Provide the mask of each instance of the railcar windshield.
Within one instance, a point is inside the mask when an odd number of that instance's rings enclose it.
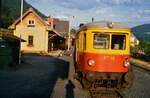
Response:
[[[126,37],[125,35],[112,35],[111,45],[111,49],[120,50],[124,50],[125,48],[126,39],[125,41]]]
[[[94,34],[93,47],[96,49],[107,49],[111,48],[113,50],[124,50],[126,47],[126,35],[124,35],[110,34],[106,33],[108,34],[96,33]]]
[[[110,41],[109,37],[110,38],[108,34],[94,34],[94,48],[99,49],[108,49],[109,47],[109,39]]]

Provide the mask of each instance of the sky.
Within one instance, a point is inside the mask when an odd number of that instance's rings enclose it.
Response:
[[[130,26],[131,27],[137,26],[138,25],[150,23],[150,0],[26,0],[26,1],[41,12],[47,16],[50,16],[66,20],[69,20],[72,27],[73,26],[74,27],[79,25],[81,23],[87,23],[92,21],[92,16],[94,19],[94,21],[104,21],[121,22],[126,24]]]

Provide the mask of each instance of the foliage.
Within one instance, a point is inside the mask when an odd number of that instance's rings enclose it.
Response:
[[[12,30],[3,28],[0,28],[0,32],[8,32],[6,33],[11,32],[12,32]]]
[[[145,24],[137,26],[133,28],[132,27],[133,34],[139,39],[140,43],[141,44],[137,47],[131,48],[131,50],[132,56],[138,59],[139,59],[150,62],[150,24]]]
[[[144,51],[146,54],[150,54],[150,42],[145,40],[141,40],[140,42],[140,46]]]
[[[131,50],[132,57],[136,58],[141,60],[150,62],[150,42],[145,40],[141,40],[140,43],[140,45],[138,46],[132,47]]]
[[[150,41],[150,24],[144,24],[142,25],[137,26],[133,28],[132,29],[133,33],[139,40],[143,40]]]
[[[1,3],[1,8],[0,13],[1,11],[0,17],[1,15],[0,20],[0,27],[3,28],[8,28],[14,21],[20,17],[21,11],[20,10],[21,8],[20,3],[21,5],[21,0],[2,0],[0,1]],[[45,16],[36,9],[29,4],[24,0],[22,1],[24,1],[23,12],[24,12],[31,7],[41,16],[43,17]]]
[[[13,23],[15,20],[16,19],[20,16],[20,6],[19,6],[21,2],[21,0],[1,0],[1,26],[2,28],[6,28],[10,26],[9,25]],[[27,5],[25,2],[24,6],[25,4],[24,8],[26,8],[26,4]]]

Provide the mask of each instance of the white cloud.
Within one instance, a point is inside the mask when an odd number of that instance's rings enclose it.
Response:
[[[100,8],[102,7],[97,7],[92,10],[95,10],[95,13],[98,14],[108,14],[108,12],[113,12],[113,11],[112,7],[106,7]]]
[[[96,2],[100,2],[102,0],[96,0]]]
[[[104,1],[109,4],[110,3],[118,5],[123,4],[140,4],[140,3],[148,1],[149,0],[111,0],[107,1]],[[103,1],[105,0],[100,0]]]
[[[149,2],[150,4],[150,0],[26,0],[29,2],[33,1],[31,2],[36,3],[42,3],[44,2],[50,4],[52,3],[58,6],[64,7],[67,8],[75,9],[86,10],[92,9],[92,8],[100,6],[105,6],[103,5],[108,6],[123,5],[134,5],[143,4],[143,2],[147,2],[147,3]]]
[[[149,14],[150,14],[150,9],[147,9],[143,11],[144,13]]]
[[[130,24],[135,24],[140,22],[138,21],[149,21],[150,23],[150,8],[149,3],[150,5],[150,0],[79,0],[81,1],[77,0],[26,0],[29,2],[34,5],[34,7],[38,8],[41,11],[45,13],[43,14],[55,16],[62,19],[67,19],[68,17],[75,16],[74,23],[74,24],[79,25],[79,23],[90,22],[91,22],[91,17],[94,17],[96,21],[109,20],[111,21],[126,22]]]
[[[94,12],[97,14],[105,14],[107,12],[105,10],[101,10],[98,9]]]
[[[38,3],[42,3],[48,0],[32,0],[33,1],[31,2]],[[25,0],[29,2],[30,1],[32,1],[30,0]]]
[[[69,20],[69,17],[64,15],[54,15],[53,17],[65,20]]]

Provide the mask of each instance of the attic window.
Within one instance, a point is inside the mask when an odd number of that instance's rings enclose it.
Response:
[[[28,23],[28,27],[35,27],[35,21],[33,20],[29,20]]]

